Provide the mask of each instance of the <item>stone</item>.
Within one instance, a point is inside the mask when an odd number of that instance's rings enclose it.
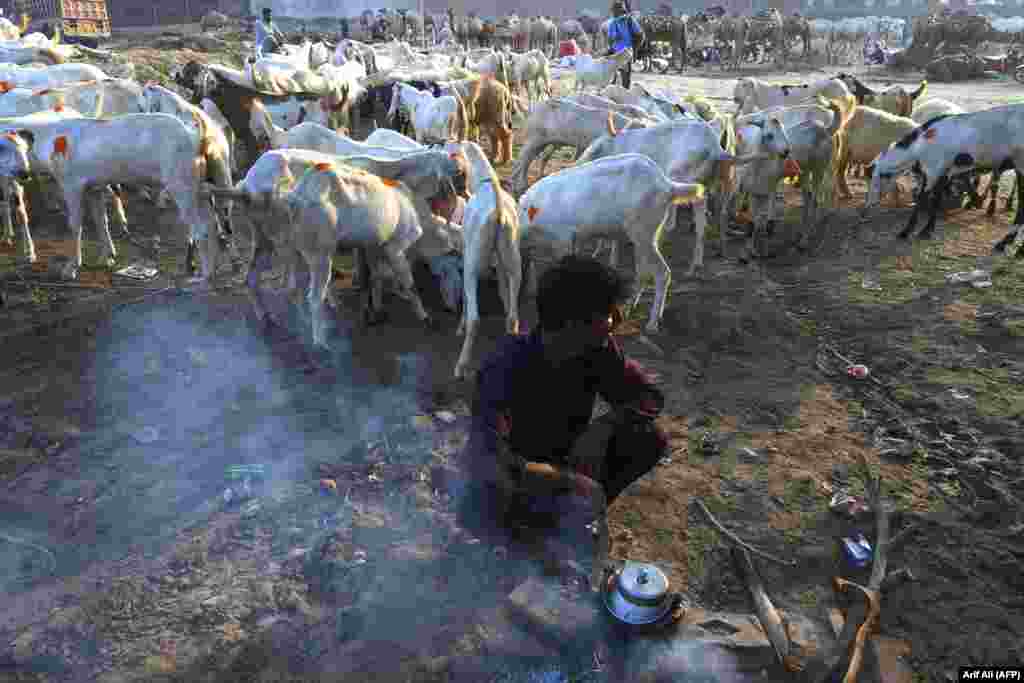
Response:
[[[226,27],[229,22],[229,18],[222,13],[215,11],[210,11],[201,19],[200,26],[203,31],[208,31]]]
[[[532,634],[554,646],[578,641],[594,635],[599,623],[600,612],[596,601],[591,599],[571,600],[566,597],[557,581],[545,581],[532,577],[520,585],[508,597],[509,616],[520,620]]]

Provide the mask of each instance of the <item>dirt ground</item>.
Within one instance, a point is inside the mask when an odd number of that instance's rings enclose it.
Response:
[[[493,609],[515,585],[502,553],[453,531],[453,501],[431,474],[450,460],[464,439],[470,386],[450,379],[459,346],[455,316],[442,311],[424,272],[419,279],[444,331],[426,335],[402,301],[392,301],[389,323],[365,331],[353,325],[358,297],[342,274],[332,368],[313,362],[308,353],[308,321],[276,297],[291,325],[268,334],[253,324],[240,286],[243,270],[227,267],[221,289],[203,297],[180,289],[185,240],[174,214],[134,198],[127,206],[133,238],[118,240],[119,264],[152,263],[162,273],[150,283],[121,283],[105,269],[90,268],[74,288],[43,280],[44,265],[15,276],[13,249],[0,250],[8,304],[1,312],[4,353],[0,424],[0,681],[447,680],[440,660],[477,657],[544,663],[559,653],[507,628]],[[881,476],[894,512],[889,568],[909,568],[917,579],[884,595],[880,633],[900,644],[915,681],[945,681],[962,665],[1024,662],[1024,545],[1019,487],[1024,481],[1024,261],[988,255],[1012,217],[1003,211],[949,210],[932,241],[905,243],[894,238],[910,212],[902,200],[859,222],[864,182],[853,180],[854,199],[830,213],[807,256],[788,247],[793,218],[775,232],[766,261],[752,266],[718,253],[716,236],[708,237],[707,272],[699,281],[682,278],[692,253],[692,235],[681,229],[666,236],[662,249],[675,274],[661,332],[643,335],[649,292],[620,333],[626,350],[657,374],[669,398],[662,424],[672,438],[673,455],[628,490],[610,511],[613,557],[655,562],[695,607],[749,613],[753,607],[724,544],[691,503],[699,498],[727,527],[766,552],[798,560],[795,569],[758,563],[768,592],[780,608],[823,620],[838,566],[836,539],[854,529],[827,509],[833,490],[863,491],[854,466],[863,456]],[[642,85],[704,96],[728,108],[735,75],[703,70],[682,77],[637,75]],[[995,81],[930,85],[928,96],[948,98],[971,110],[1018,100],[1019,84]],[[235,463],[264,463],[272,474],[262,496],[241,507],[223,505],[224,468]],[[316,592],[308,559],[333,538],[345,562],[344,597],[329,602]],[[33,231],[41,261],[71,249],[62,217],[32,195]],[[484,292],[481,356],[502,333],[501,307],[493,288]],[[161,75],[193,53],[160,53],[140,48],[129,53]],[[992,271],[990,289],[946,282],[946,275],[978,268]],[[763,72],[759,76],[789,82],[814,80],[825,72]],[[859,69],[868,84],[919,81]],[[334,476],[340,495],[319,497],[317,479]],[[846,374],[847,362],[867,364],[871,377],[857,381]],[[492,672],[458,680],[536,680]],[[798,194],[787,188],[787,216],[797,216]],[[532,327],[534,308],[526,301],[523,318]],[[865,271],[881,289],[863,287]],[[245,221],[238,237],[246,254]]]

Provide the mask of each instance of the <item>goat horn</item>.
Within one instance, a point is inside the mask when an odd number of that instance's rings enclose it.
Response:
[[[611,136],[614,138],[617,134],[613,121],[613,113],[609,110],[607,118],[607,128]]]

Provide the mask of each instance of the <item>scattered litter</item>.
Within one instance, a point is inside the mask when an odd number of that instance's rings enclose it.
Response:
[[[336,495],[338,491],[336,481],[333,479],[319,479],[319,490],[322,495]]]
[[[884,289],[879,282],[877,276],[865,273],[862,278],[862,289],[872,291],[880,291]]]
[[[847,368],[847,372],[848,376],[858,379],[866,379],[870,373],[869,369],[867,366],[860,364],[855,364]]]
[[[445,410],[441,410],[434,413],[434,417],[446,424],[452,424],[456,421],[457,417],[453,412]]]
[[[156,442],[161,437],[158,429],[151,426],[147,426],[133,433],[133,437],[142,444],[148,444]]]
[[[362,550],[356,550],[353,554],[353,564],[360,565],[367,563],[367,555],[366,551]]]
[[[858,533],[855,537],[845,537],[841,539],[841,547],[844,558],[851,567],[857,569],[864,569],[869,563],[873,555],[872,547],[862,533]]]
[[[763,455],[757,451],[752,448],[748,447],[744,447],[740,449],[740,453],[748,459],[758,461],[763,460]]]
[[[371,472],[368,476],[368,480],[371,482],[378,482],[382,481],[382,479],[377,473],[373,472]]]
[[[960,400],[968,400],[971,398],[969,394],[963,392],[955,388],[951,388],[949,391],[953,398]]]
[[[73,281],[78,279],[79,275],[79,269],[72,258],[65,256],[54,256],[49,259],[48,266],[48,271],[50,275],[64,281]]]
[[[672,456],[665,456],[659,460],[658,464],[664,466],[672,464],[673,460]]]
[[[954,283],[971,283],[972,285],[976,282],[982,282],[989,281],[987,286],[991,286],[990,272],[980,269],[976,269],[971,271],[956,272],[946,276],[947,282]]]
[[[303,548],[294,548],[289,551],[288,558],[292,559],[303,556],[309,552],[310,548]]]
[[[126,278],[143,281],[154,279],[159,272],[157,268],[147,267],[138,264],[134,264],[114,272],[115,275]]]
[[[849,517],[854,517],[869,510],[869,507],[862,498],[852,496],[843,491],[838,491],[832,496],[829,507],[832,512],[838,514]]]
[[[261,508],[261,503],[257,500],[250,500],[243,508],[241,512],[244,517],[249,517],[253,516],[257,514]]]

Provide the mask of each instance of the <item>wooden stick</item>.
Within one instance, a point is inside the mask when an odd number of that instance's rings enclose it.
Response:
[[[905,582],[911,582],[916,581],[917,577],[912,572],[909,568],[902,568],[889,573],[882,582],[881,589],[883,593]]]
[[[866,641],[867,629],[863,633],[863,638],[857,638],[862,629],[874,628],[876,619],[870,612],[870,605],[877,604],[877,598],[873,603],[868,600],[858,600],[848,610],[845,623],[835,646],[809,663],[805,671],[804,680],[813,683],[826,683],[848,652],[852,663],[847,669],[845,681],[855,681],[865,661],[877,671],[878,649],[877,641]],[[886,574],[887,557],[886,552],[889,542],[889,513],[883,504],[880,479],[871,477],[865,487],[867,500],[876,516],[876,544],[871,577],[866,591],[877,596]],[[867,645],[867,658],[864,652],[865,641]]]
[[[797,671],[803,668],[791,653],[792,648],[780,615],[773,605],[754,566],[749,553],[745,548],[734,546],[731,550],[732,557],[740,575],[744,580],[753,600],[758,618],[777,655],[779,662],[789,671]]]
[[[695,499],[695,503],[713,525],[724,537],[735,545],[742,548],[759,557],[786,566],[795,566],[796,562],[779,558],[751,546],[740,539],[736,535],[729,531],[717,520],[707,508],[700,499]]]

